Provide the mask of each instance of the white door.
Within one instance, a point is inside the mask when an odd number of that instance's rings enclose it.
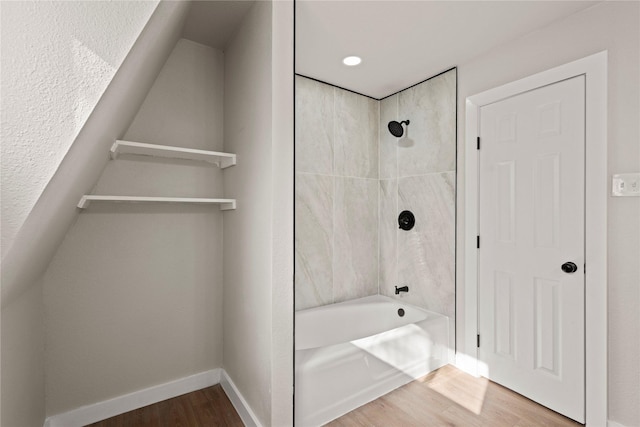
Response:
[[[480,109],[479,193],[479,359],[486,365],[486,377],[583,424],[585,420],[584,287],[584,246],[585,76],[579,76],[492,103]]]

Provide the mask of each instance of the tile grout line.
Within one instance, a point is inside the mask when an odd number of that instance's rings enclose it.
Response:
[[[362,177],[354,176],[339,175],[333,174],[326,174],[314,172],[296,172],[297,174],[306,175],[312,175],[328,177],[344,178],[357,179],[368,180],[372,181],[376,181],[379,179],[375,178]]]
[[[377,250],[377,270],[376,274],[377,278],[377,294],[381,295],[380,288],[381,264],[381,232],[382,228],[381,219],[382,218],[381,211],[381,194],[382,190],[380,177],[381,175],[380,167],[381,163],[381,134],[380,130],[382,117],[381,116],[381,108],[382,104],[380,100],[377,102],[378,110],[378,135],[377,139],[378,169],[377,178],[378,176],[377,195],[378,195],[377,202],[378,219],[377,224],[378,245]]]
[[[335,303],[335,269],[336,249],[335,245],[336,237],[335,227],[336,217],[336,189],[337,182],[335,172],[336,174],[336,146],[335,142],[336,136],[336,90],[335,86],[332,90],[332,138],[331,142],[332,146],[332,173],[335,175],[332,175],[333,202],[332,211],[332,247],[331,266],[332,270],[331,293],[331,304]]]
[[[395,150],[396,174],[396,180],[394,192],[395,196],[395,213],[399,215],[398,211],[400,207],[399,202],[400,170],[399,172],[400,164],[399,153],[398,146],[397,142],[394,146]],[[395,242],[395,260],[394,277],[396,285],[399,285],[399,276],[400,278],[399,269],[399,237],[398,239],[399,231],[394,228]],[[396,112],[396,116],[399,117],[400,111],[400,94],[396,98],[396,103],[395,107]]]

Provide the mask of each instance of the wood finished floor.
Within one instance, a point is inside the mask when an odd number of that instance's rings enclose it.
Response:
[[[326,427],[438,427],[445,426],[468,427],[577,427],[581,425],[514,392],[483,378],[475,378],[451,366],[446,366],[422,378],[393,391],[329,423]],[[90,425],[94,427],[175,427],[243,426],[242,422],[220,385],[216,385],[142,408]]]
[[[220,385],[213,386],[160,402],[89,425],[93,427],[209,427],[213,426],[230,427],[244,427],[243,423]]]
[[[484,378],[476,378],[449,365],[393,391],[329,423],[327,427],[426,427],[430,426],[489,427],[532,427],[536,426],[557,427],[569,426],[574,427],[582,425]]]

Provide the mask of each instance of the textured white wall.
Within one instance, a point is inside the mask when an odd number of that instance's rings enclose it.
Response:
[[[96,204],[82,213],[63,241],[44,276],[44,300],[46,328],[47,415],[52,415],[218,367],[222,364],[222,213],[217,206]],[[124,137],[129,140],[182,146],[218,151],[222,150],[222,122],[224,57],[221,51],[182,39],[177,44]],[[206,197],[222,197],[223,170],[205,163],[122,155],[109,162],[94,190],[95,194],[152,195]]]
[[[2,222],[0,246],[3,257],[11,243],[83,125],[116,72],[157,5],[158,0],[142,1],[95,2],[79,1],[1,1],[1,134],[1,213]]]
[[[458,119],[459,126],[458,143],[458,182],[464,183],[465,98],[477,93],[604,50],[608,50],[608,174],[640,171],[640,126],[638,119],[640,115],[638,78],[640,74],[640,2],[612,2],[602,3],[550,25],[459,66]],[[608,198],[608,310],[609,356],[608,388],[609,418],[626,426],[640,426],[640,315],[637,308],[640,304],[640,266],[637,259],[640,249],[640,198]],[[457,251],[458,351],[464,352],[464,258],[464,250]],[[458,215],[458,230],[464,230],[464,212],[461,208]],[[458,194],[459,207],[463,205],[464,190],[462,185]],[[458,247],[463,246],[464,232],[459,232]]]
[[[96,183],[108,161],[106,153],[116,138],[121,138],[132,121],[177,41],[183,25],[189,2],[161,2],[95,107],[62,161],[28,216],[2,259],[2,308],[8,304],[43,274],[56,249],[78,214],[77,203],[82,194],[86,194]]]

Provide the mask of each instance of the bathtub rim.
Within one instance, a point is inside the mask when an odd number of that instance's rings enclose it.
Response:
[[[390,329],[386,329],[365,335],[356,337],[347,341],[340,341],[326,345],[307,346],[302,348],[298,348],[298,340],[296,336],[301,329],[296,326],[294,333],[294,348],[295,352],[326,347],[369,337],[410,324],[414,324],[436,318],[445,318],[450,328],[451,326],[451,320],[449,316],[422,308],[409,303],[405,303],[400,300],[383,295],[378,294],[372,295],[320,306],[299,310],[294,312],[295,324],[298,325],[298,315],[301,313],[312,313],[326,311],[337,308],[335,306],[344,307],[362,305],[366,303],[375,302],[391,303],[394,305],[401,305],[425,314],[425,317],[415,322],[408,322]]]

